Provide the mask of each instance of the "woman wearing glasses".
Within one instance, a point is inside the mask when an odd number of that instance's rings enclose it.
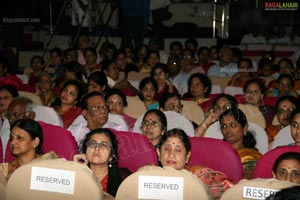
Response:
[[[75,155],[73,158],[73,161],[88,165],[88,166],[94,173],[98,178],[101,183],[103,191],[108,193],[113,196],[115,196],[119,186],[122,181],[121,171],[118,166],[118,146],[116,138],[114,134],[108,129],[98,128],[88,133],[85,138],[82,144],[81,149],[82,154]],[[129,175],[128,170],[126,177]]]
[[[147,111],[144,116],[141,125],[141,130],[142,132],[149,140],[154,146],[154,147],[158,148],[158,145],[161,137],[167,130],[167,120],[165,114],[161,111],[156,109],[152,109]]]

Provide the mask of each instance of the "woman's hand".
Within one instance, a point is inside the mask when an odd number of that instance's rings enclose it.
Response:
[[[73,161],[81,163],[87,165],[89,163],[87,159],[85,154],[77,154],[73,156]]]

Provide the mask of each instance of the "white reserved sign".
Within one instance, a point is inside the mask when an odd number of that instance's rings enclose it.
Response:
[[[279,190],[267,188],[263,188],[255,187],[244,186],[243,189],[243,198],[256,199],[265,199],[270,196],[270,195],[275,193],[279,191]]]
[[[173,177],[151,176],[141,176],[143,175],[139,176],[138,197],[140,199],[155,199],[174,200],[183,200],[184,181],[182,177]]]
[[[36,190],[54,192],[68,194],[73,194],[74,192],[75,176],[75,172],[71,171],[39,167],[32,167],[30,189],[32,190]]]

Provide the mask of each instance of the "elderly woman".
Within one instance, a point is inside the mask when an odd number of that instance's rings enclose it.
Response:
[[[221,172],[210,169],[206,167],[200,166],[187,166],[191,155],[191,145],[189,139],[187,135],[183,130],[179,129],[172,129],[163,134],[161,138],[159,147],[157,151],[162,167],[168,166],[172,167],[178,170],[186,169],[190,171],[198,177],[202,181],[206,184],[211,194],[212,199],[220,199],[221,195],[234,184],[231,181],[226,175]]]
[[[252,133],[248,129],[248,124],[247,119],[245,115],[241,110],[237,109],[229,109],[224,112],[220,117],[220,128],[224,138],[224,140],[231,144],[238,153],[241,159],[243,166],[243,177],[247,179],[251,179],[252,177],[253,171],[257,161],[262,155],[255,149],[256,142],[254,137]]]
[[[52,159],[57,158],[57,155],[52,151],[43,155],[42,149],[43,141],[43,134],[42,129],[36,121],[28,119],[22,119],[17,121],[11,126],[10,141],[11,141],[10,146],[10,151],[12,155],[16,157],[16,159],[8,163],[2,163],[0,166],[0,176],[4,176],[8,179],[15,170],[21,166],[26,164],[36,159]]]
[[[88,133],[85,138],[82,144],[81,149],[82,154],[75,155],[73,158],[74,161],[83,163],[87,165],[94,173],[98,178],[101,183],[103,191],[108,193],[113,196],[115,196],[119,186],[122,182],[122,178],[120,170],[118,166],[118,144],[115,135],[109,129],[98,128]],[[127,173],[126,178],[130,172],[124,170],[123,176],[125,172]]]
[[[111,89],[106,93],[105,98],[107,105],[109,108],[109,112],[112,114],[116,114],[121,115],[123,119],[124,119],[128,126],[130,131],[132,131],[135,123],[136,121],[137,120],[129,116],[124,113],[124,108],[128,105],[125,94],[120,90],[118,89]]]
[[[64,84],[60,97],[60,101],[59,106],[54,107],[56,111],[61,117],[63,122],[64,128],[68,128],[73,122],[81,113],[81,108],[78,106],[81,98],[84,93],[84,89],[83,88],[82,83],[76,80],[69,80]]]
[[[51,106],[51,104],[57,97],[57,95],[55,91],[55,86],[54,75],[47,72],[43,72],[39,77],[36,86],[37,90],[36,93],[40,98],[42,102],[45,106]]]

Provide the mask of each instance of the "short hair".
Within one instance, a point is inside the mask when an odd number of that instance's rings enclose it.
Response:
[[[167,119],[165,114],[161,111],[157,109],[150,109],[152,110],[148,110],[144,115],[142,121],[144,121],[147,115],[151,113],[153,113],[157,115],[160,120],[162,124],[162,129],[165,131],[167,131]]]
[[[159,147],[160,148],[165,143],[168,138],[172,137],[176,137],[180,139],[180,141],[182,141],[187,152],[191,151],[191,144],[188,136],[186,132],[183,130],[179,128],[175,128],[168,131],[164,134],[162,136],[160,140]]]
[[[14,97],[20,96],[19,95],[17,88],[15,86],[7,84],[0,86],[0,91],[6,90],[8,92]]]
[[[177,41],[174,41],[170,43],[169,48],[172,48],[174,46],[179,46],[180,49],[183,49],[183,46],[181,42]]]
[[[42,56],[36,55],[32,57],[30,61],[31,67],[35,59],[39,59],[39,61],[43,66],[45,63],[45,61]]]
[[[53,48],[49,51],[50,55],[54,53],[55,53],[59,56],[62,57],[62,50],[60,48],[56,47]]]
[[[188,80],[188,93],[191,93],[190,88],[192,83],[192,79],[194,78],[198,78],[201,83],[202,83],[204,88],[207,87],[207,89],[204,93],[205,96],[208,96],[210,94],[212,86],[212,82],[211,81],[205,74],[200,73],[196,73],[192,75]]]
[[[23,130],[27,132],[30,136],[32,139],[39,138],[40,142],[38,146],[36,148],[36,153],[40,154],[44,153],[42,152],[43,138],[43,132],[41,127],[38,122],[35,121],[30,119],[19,119],[21,120],[17,120],[11,127],[10,130],[12,133],[12,130],[14,127],[18,127]]]
[[[185,48],[189,42],[190,43],[194,46],[197,47],[198,45],[198,41],[196,39],[192,38],[187,38],[189,39],[186,39],[184,43],[185,44]]]
[[[167,92],[169,93],[164,93],[161,97],[159,101],[159,106],[160,108],[164,108],[167,101],[171,98],[175,97],[179,99],[180,100],[181,100],[181,96],[177,93],[171,93]]]
[[[25,105],[25,111],[28,112],[32,112],[36,113],[36,104],[30,99],[26,97],[20,96],[19,97],[15,97],[10,104],[9,107],[12,105],[16,104],[14,103],[23,104],[24,107]]]
[[[80,103],[81,107],[81,110],[87,110],[88,108],[88,103],[87,103],[89,99],[96,96],[100,96],[101,97],[105,100],[102,94],[103,93],[101,93],[97,91],[92,91],[92,92],[85,94],[82,98]]]
[[[152,69],[150,75],[151,73],[151,77],[154,78],[155,73],[156,69],[161,69],[166,75],[169,71],[168,70],[168,66],[165,64],[161,63],[157,63]]]
[[[243,92],[245,93],[250,84],[253,84],[254,83],[258,85],[262,94],[264,94],[266,89],[265,85],[262,79],[258,78],[254,78],[256,79],[251,79],[246,82],[243,88]]]
[[[200,47],[197,52],[197,56],[198,55],[201,53],[199,52],[206,51],[209,53],[209,51],[210,51],[208,47]]]
[[[239,67],[241,62],[246,62],[249,66],[249,68],[253,68],[253,64],[251,59],[250,58],[240,57],[239,58],[238,63],[238,67]]]
[[[105,86],[108,87],[108,81],[106,76],[104,72],[102,71],[96,71],[94,72],[90,75],[88,79],[88,83],[92,80],[97,84],[101,86]]]
[[[125,107],[128,105],[127,100],[125,95],[120,89],[114,88],[109,90],[108,91],[105,96],[105,101],[107,101],[109,97],[113,95],[118,95],[122,100],[124,108]]]
[[[299,162],[300,164],[300,153],[298,152],[288,152],[281,154],[276,160],[274,164],[272,169],[274,173],[276,172],[281,162],[285,160],[295,160]]]

